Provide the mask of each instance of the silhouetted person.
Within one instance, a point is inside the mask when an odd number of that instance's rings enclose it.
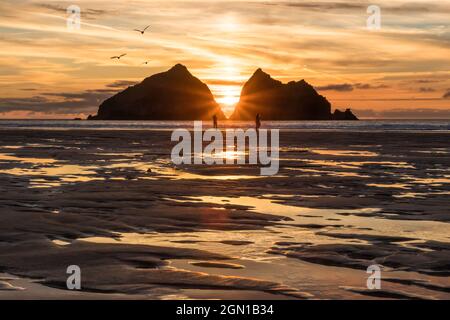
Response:
[[[261,117],[259,113],[256,116],[256,121],[255,119],[256,127],[257,132],[260,129],[261,125]]]
[[[218,119],[216,114],[214,114],[213,119],[213,123],[214,129],[218,129]]]

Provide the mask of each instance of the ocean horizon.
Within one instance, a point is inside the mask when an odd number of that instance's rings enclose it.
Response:
[[[417,131],[450,132],[450,120],[398,119],[393,120],[389,119],[350,121],[310,121],[306,120],[298,121],[263,121],[263,127],[267,129],[279,129],[283,131],[301,131],[305,130],[322,131],[357,131],[361,132],[372,131],[391,131],[412,132]],[[125,120],[115,121],[109,120],[103,121],[67,120],[45,119],[0,119],[0,129],[17,129],[50,130],[165,130],[163,131],[181,128],[191,129],[194,125],[194,121],[133,121]],[[230,128],[250,128],[254,127],[254,123],[250,121],[239,121],[227,120],[219,122],[219,128],[227,129]],[[207,129],[212,127],[212,121],[203,121],[203,127]]]

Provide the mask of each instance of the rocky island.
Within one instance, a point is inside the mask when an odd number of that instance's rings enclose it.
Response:
[[[359,120],[353,113],[351,110],[352,109],[345,109],[347,110],[343,112],[339,110],[335,110],[335,111],[332,115],[332,120],[337,120],[350,121]]]
[[[191,74],[185,66],[177,64],[168,71],[151,76],[135,86],[130,87],[108,99],[101,104],[97,116],[89,116],[88,120],[176,120],[180,121],[211,120],[215,114],[219,120],[226,120],[225,116],[207,85]],[[230,118],[232,120],[253,121],[258,113],[266,120],[358,120],[348,108],[344,113],[338,110],[331,114],[331,103],[304,80],[297,82],[293,81],[286,84],[274,79],[259,68],[243,87],[239,103]]]
[[[178,64],[166,72],[160,73],[147,78],[142,82],[134,86],[130,87],[108,99],[101,104],[97,116],[90,116],[87,120],[210,120],[215,113],[219,120],[227,119],[226,118],[219,105],[215,100],[208,86],[192,75],[185,66]]]
[[[297,82],[293,81],[286,84],[272,78],[269,74],[265,73],[262,69],[258,69],[243,87],[239,103],[231,117],[232,120],[253,120],[256,114],[262,115],[265,120],[357,120],[356,116],[351,117],[346,111],[342,117],[340,116],[342,112],[336,109],[335,115],[331,113],[331,105],[329,101],[321,95],[309,84],[304,79]]]

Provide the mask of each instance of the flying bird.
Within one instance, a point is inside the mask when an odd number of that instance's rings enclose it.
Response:
[[[135,30],[133,31],[140,32],[143,36],[146,31],[150,26],[151,25],[148,26],[142,30],[137,29],[133,29]]]
[[[114,56],[109,59],[115,59],[119,60],[123,57],[127,55],[128,54],[123,54],[119,56]]]

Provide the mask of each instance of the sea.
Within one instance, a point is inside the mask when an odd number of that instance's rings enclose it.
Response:
[[[327,131],[384,132],[388,131],[397,132],[450,132],[450,120],[363,120],[361,121],[269,121],[263,122],[263,128],[270,129],[279,129],[282,131]],[[190,129],[194,127],[194,122],[190,121],[96,121],[62,120],[0,120],[0,129],[23,130],[29,129],[38,130],[159,130],[172,130],[180,128]],[[254,127],[254,122],[230,121],[219,122],[219,127],[226,128],[250,128]],[[206,120],[203,124],[203,128],[207,129],[212,127],[212,122]]]

